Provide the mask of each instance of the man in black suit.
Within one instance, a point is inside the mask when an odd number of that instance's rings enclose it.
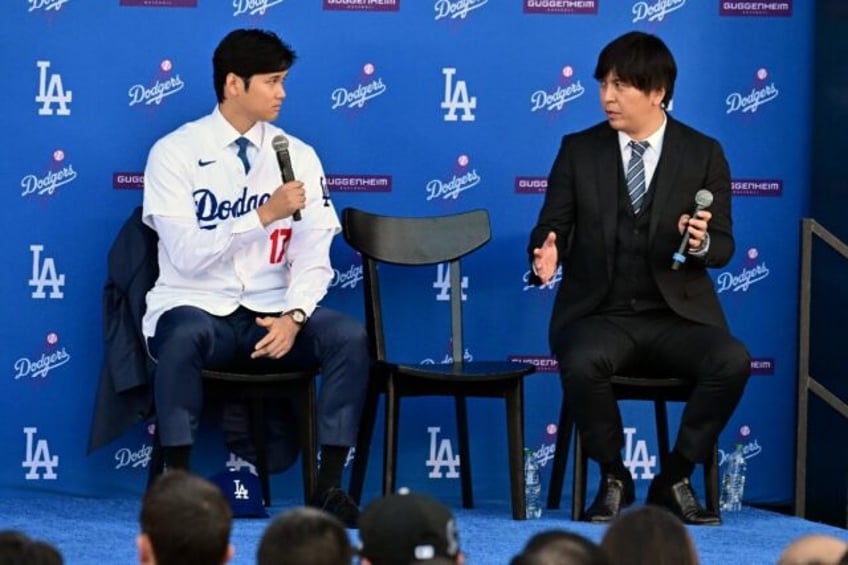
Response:
[[[672,97],[677,70],[672,54],[658,37],[640,32],[630,32],[609,43],[600,54],[594,76],[599,81],[601,103],[608,120],[586,130],[565,136],[549,177],[547,194],[528,247],[535,279],[542,284],[549,282],[562,261],[564,276],[554,307],[548,339],[558,360],[565,396],[589,456],[601,465],[601,482],[598,494],[583,519],[594,522],[608,522],[635,500],[633,480],[622,459],[623,434],[621,416],[610,385],[610,376],[647,368],[657,375],[668,374],[692,379],[695,388],[685,408],[674,448],[650,487],[647,502],[665,506],[690,524],[720,524],[719,517],[701,507],[688,480],[696,464],[707,460],[712,446],[740,400],[750,372],[750,358],[745,346],[730,334],[712,282],[705,269],[726,266],[734,251],[729,167],[718,142],[671,118],[665,110]],[[690,217],[698,191],[712,192],[712,205]],[[672,270],[673,255],[687,232],[683,264]]]

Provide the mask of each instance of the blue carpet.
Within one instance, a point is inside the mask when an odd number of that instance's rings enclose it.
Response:
[[[18,529],[35,538],[51,542],[61,550],[67,564],[128,564],[138,562],[135,546],[139,500],[132,498],[95,499],[46,494],[24,499],[0,498],[0,529]],[[757,509],[745,508],[741,513],[724,515],[724,526],[711,528],[690,528],[703,565],[745,565],[774,564],[783,548],[801,535],[819,533],[834,535],[848,540],[848,531]],[[603,533],[604,527],[569,521],[566,509],[571,502],[563,500],[563,510],[545,512],[540,520],[517,522],[511,520],[509,507],[506,503],[480,501],[477,508],[471,510],[455,509],[461,544],[470,565],[507,565],[511,556],[518,552],[528,538],[536,532],[552,528],[566,528],[598,541]],[[235,522],[232,541],[237,551],[234,565],[254,564],[257,544],[269,519],[239,519]],[[294,502],[272,506],[271,516],[292,506]],[[351,531],[352,540],[357,541],[356,533]]]

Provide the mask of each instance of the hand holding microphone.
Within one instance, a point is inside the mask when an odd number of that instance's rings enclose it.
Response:
[[[672,270],[679,270],[681,266],[686,260],[685,252],[689,242],[690,236],[687,226],[684,224],[682,239],[677,251],[673,255]],[[693,212],[691,218],[696,218],[699,212],[703,211],[710,207],[713,201],[713,195],[709,190],[703,189],[697,192],[695,196],[695,207]]]
[[[289,142],[286,136],[279,134],[272,139],[272,146],[275,151],[282,178],[283,184],[285,184],[295,180],[294,174],[288,150]],[[292,215],[293,221],[301,221],[301,212],[297,208]],[[303,204],[305,205],[305,192],[303,195],[304,200]],[[301,192],[303,192],[301,184]]]

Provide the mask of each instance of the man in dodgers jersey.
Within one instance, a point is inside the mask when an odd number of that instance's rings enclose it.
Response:
[[[344,314],[318,306],[334,275],[329,258],[330,244],[341,228],[334,208],[322,195],[323,168],[313,148],[270,123],[277,118],[286,94],[283,85],[296,54],[272,32],[247,29],[232,31],[219,44],[213,56],[214,82],[218,103],[211,113],[160,138],[150,151],[145,172],[143,221],[158,233],[159,278],[148,294],[143,329],[151,356],[157,361],[154,382],[154,400],[166,467],[187,469],[202,406],[201,369],[281,370],[321,365],[323,381],[318,400],[318,436],[322,457],[314,505],[330,511],[349,527],[355,527],[359,507],[339,486],[349,446],[354,445],[368,377],[369,359],[363,326]],[[283,184],[272,140],[281,134],[287,137],[295,180]],[[300,210],[302,220],[292,218]]]

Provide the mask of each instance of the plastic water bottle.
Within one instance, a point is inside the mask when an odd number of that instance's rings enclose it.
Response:
[[[525,449],[524,472],[526,505],[525,509],[527,519],[536,519],[540,518],[542,513],[541,494],[541,482],[539,466],[536,462],[535,455],[531,449]]]
[[[728,458],[726,471],[722,480],[722,488],[720,500],[720,507],[721,511],[726,511],[733,512],[741,510],[742,506],[742,499],[744,490],[747,464],[744,456],[743,447],[740,443],[736,449]]]

